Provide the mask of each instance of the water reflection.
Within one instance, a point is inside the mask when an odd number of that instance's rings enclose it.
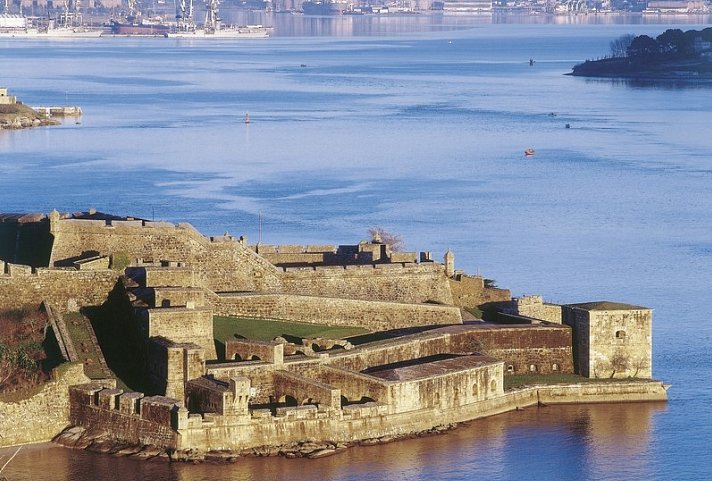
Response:
[[[554,473],[566,473],[565,479],[652,479],[656,468],[650,447],[655,414],[666,410],[665,403],[573,406],[554,406],[533,408],[475,421],[445,435],[408,440],[381,446],[353,448],[336,456],[316,460],[272,458],[246,458],[229,465],[201,465],[171,464],[161,461],[146,462],[70,450],[50,445],[33,446],[23,449],[3,474],[14,480],[143,479],[193,481],[213,479],[268,480],[365,480],[442,479],[451,481],[469,479],[553,479]],[[0,450],[0,455],[6,455],[13,450]]]
[[[274,27],[272,36],[280,37],[291,36],[339,36],[343,37],[406,34],[464,29],[485,25],[502,24],[549,25],[666,25],[689,24],[704,25],[712,22],[712,15],[652,15],[630,14],[550,15],[531,15],[523,13],[507,13],[503,12],[472,14],[460,14],[437,12],[421,12],[417,14],[383,15],[311,16],[286,12],[279,13],[260,11],[253,11],[227,6],[221,6],[221,15],[227,24],[249,25],[259,24]]]
[[[632,89],[642,89],[647,90],[652,89],[666,91],[682,90],[701,89],[708,89],[712,88],[712,79],[691,76],[687,78],[665,79],[626,79],[604,78],[591,78],[585,79],[586,84],[606,83],[616,87],[622,87]]]

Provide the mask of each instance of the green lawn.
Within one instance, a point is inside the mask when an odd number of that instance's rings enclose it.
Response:
[[[69,336],[80,359],[84,364],[84,370],[86,375],[91,378],[96,379],[107,376],[99,362],[100,355],[96,350],[91,337],[89,321],[85,319],[80,313],[69,312],[63,315]]]
[[[236,335],[255,340],[271,340],[278,336],[286,335],[298,337],[321,337],[333,339],[340,339],[350,336],[364,334],[369,332],[363,328],[353,327],[339,327],[323,325],[303,323],[272,320],[214,316],[214,338],[224,343],[227,339],[231,339]]]

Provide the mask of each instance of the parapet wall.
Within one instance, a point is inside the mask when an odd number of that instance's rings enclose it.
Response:
[[[217,359],[213,336],[213,314],[211,310],[206,308],[195,308],[171,307],[169,308],[162,308],[148,309],[142,312],[142,317],[147,324],[147,337],[164,337],[178,343],[196,343],[205,350],[205,359]]]
[[[543,298],[537,295],[525,296],[516,299],[516,308],[517,312],[513,313],[523,316],[560,324],[562,323],[562,306],[556,304],[544,303]]]
[[[284,358],[284,344],[274,341],[264,341],[241,339],[229,339],[225,341],[225,358],[228,360],[251,360],[255,358],[262,361],[279,365],[283,364]]]
[[[503,289],[492,287],[485,287],[484,278],[479,276],[468,276],[461,274],[454,278],[450,278],[449,282],[452,294],[454,304],[463,307],[476,307],[487,303],[494,302],[509,301],[511,298],[511,292],[507,289]]]
[[[47,300],[50,304],[61,312],[67,311],[69,306],[99,305],[104,302],[118,280],[119,275],[116,271],[106,270],[81,271],[73,269],[60,269],[34,268],[0,262],[0,308],[20,308],[24,306],[38,306],[43,300]]]
[[[414,252],[393,252],[388,245],[378,243],[362,242],[356,245],[310,245],[306,246],[300,245],[275,245],[257,244],[249,247],[274,265],[288,266],[324,265],[335,266],[352,265],[356,264],[389,263],[417,262],[418,254]]]
[[[30,398],[15,402],[0,402],[0,447],[43,442],[49,441],[68,425],[70,417],[69,386],[88,382],[89,378],[84,375],[83,367],[80,363],[63,364],[53,371],[52,380],[43,386],[39,392]]]
[[[372,330],[384,330],[425,325],[458,324],[462,322],[460,310],[454,307],[429,304],[411,304],[303,296],[296,295],[266,294],[264,295],[221,295],[211,299],[213,310],[216,315],[222,315],[269,319],[277,319],[320,324],[327,323],[334,326],[357,326]]]
[[[507,327],[503,326],[483,327],[479,329],[462,330],[453,334],[452,348],[457,351],[474,352],[480,352],[496,358],[501,359],[505,362],[505,372],[519,374],[530,373],[534,374],[569,373],[574,373],[572,347],[572,330],[567,326],[558,326],[554,325],[546,326],[528,325]]]
[[[101,430],[110,438],[134,444],[145,445],[153,445],[164,448],[177,448],[179,444],[177,432],[179,421],[179,412],[183,405],[174,399],[158,396],[144,397],[142,393],[128,393],[115,389],[106,389],[94,384],[86,384],[69,388],[70,410],[70,421],[72,425]]]
[[[133,262],[170,260],[184,263],[195,270],[200,286],[217,292],[226,291],[272,291],[279,288],[280,284],[278,269],[239,242],[229,237],[209,239],[203,236],[188,224],[173,225],[165,222],[68,219],[59,219],[50,214],[50,229],[55,238],[50,259],[50,265],[66,262],[85,253],[105,255],[124,254]]]
[[[140,393],[118,394],[115,389],[103,394],[93,391],[73,399],[72,414],[78,416],[79,425],[102,429],[115,439],[129,442],[203,451],[222,449],[244,450],[256,447],[279,446],[304,440],[348,442],[385,436],[401,436],[426,430],[436,426],[466,421],[535,405],[541,401],[549,404],[591,402],[662,401],[667,397],[664,387],[658,382],[619,381],[607,383],[537,386],[504,392],[495,387],[496,393],[481,400],[437,408],[428,408],[396,414],[388,414],[384,405],[371,402],[346,406],[330,413],[321,411],[315,406],[279,408],[276,417],[265,411],[253,411],[251,419],[243,416],[190,415],[175,402],[165,398],[141,398]],[[459,376],[465,383],[461,386],[452,383],[453,390],[459,387],[463,396],[473,396],[470,381],[478,381]],[[421,390],[432,401],[437,388],[433,386]],[[100,424],[89,424],[93,418]],[[380,381],[384,387],[392,383]],[[178,431],[173,430],[177,423]]]
[[[422,264],[388,264],[335,266],[311,268],[287,268],[282,276],[283,292],[290,294],[330,297],[343,297],[355,299],[388,301],[410,303],[422,303],[427,302],[447,304],[454,304],[449,284],[443,266],[435,263],[424,263]]]
[[[331,409],[340,409],[341,405],[341,391],[335,388],[328,383],[311,379],[284,371],[276,371],[274,374],[275,394],[275,398],[288,395],[294,397],[300,405],[315,404]]]
[[[408,337],[407,341],[400,339],[387,340],[376,342],[348,351],[330,354],[329,364],[336,367],[350,371],[360,372],[371,367],[385,365],[409,360],[429,357],[452,352],[452,335],[446,327],[445,329],[439,329]]]

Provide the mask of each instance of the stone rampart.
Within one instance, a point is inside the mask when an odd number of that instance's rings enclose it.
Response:
[[[306,246],[298,245],[271,245],[259,244],[251,246],[252,249],[273,264],[281,266],[297,266],[320,265],[340,266],[358,264],[370,264],[374,262],[397,263],[413,263],[418,261],[418,254],[414,252],[393,252],[388,245],[363,242],[356,245],[310,245]]]
[[[258,404],[273,402],[273,394],[275,389],[274,374],[278,369],[306,376],[319,364],[320,360],[316,358],[308,358],[306,359],[291,360],[281,365],[268,363],[261,361],[253,361],[231,362],[215,364],[207,364],[206,369],[206,374],[224,382],[229,382],[230,379],[243,377],[250,379],[253,392],[253,398],[251,402]]]
[[[323,366],[319,372],[320,379],[326,384],[333,386],[338,387],[347,403],[360,403],[368,401],[374,401],[384,406],[387,412],[390,412],[390,407],[392,404],[392,392],[387,381],[371,376],[333,366]]]
[[[545,303],[542,297],[537,295],[532,295],[520,297],[515,299],[516,311],[511,313],[531,318],[561,324],[562,322],[562,306],[557,304]]]
[[[206,305],[206,295],[204,289],[194,288],[182,288],[158,287],[152,289],[154,306],[159,307],[184,307],[191,303],[198,307]]]
[[[177,343],[161,337],[154,337],[148,341],[148,358],[147,373],[151,392],[181,400],[185,399],[185,383],[189,380],[202,376],[205,369],[205,353],[202,347],[193,343]]]
[[[107,437],[124,442],[143,445],[153,445],[165,448],[175,448],[179,445],[176,430],[178,428],[179,414],[182,404],[174,399],[159,396],[145,397],[140,393],[129,393],[123,394],[121,390],[107,390],[96,384],[79,385],[69,389],[70,409],[70,421],[72,425],[103,431]]]
[[[269,363],[278,364],[283,364],[284,360],[284,344],[274,341],[261,341],[242,339],[228,339],[225,343],[225,358],[228,360],[259,360]]]
[[[224,315],[268,319],[277,319],[338,326],[357,326],[372,330],[385,330],[423,325],[458,324],[462,322],[461,312],[458,308],[433,304],[412,304],[318,297],[298,295],[265,294],[267,295],[223,295],[211,298],[215,315]]]
[[[421,264],[383,264],[297,268],[287,268],[282,276],[283,292],[291,294],[330,297],[342,297],[355,299],[415,303],[429,302],[447,304],[453,304],[451,290],[442,265],[433,263]]]
[[[149,267],[128,268],[127,272],[136,269],[143,270],[143,278],[145,281],[145,286],[154,287],[193,287],[200,284],[196,278],[195,269],[186,267],[169,267],[147,266]]]
[[[42,300],[46,300],[60,312],[68,311],[68,306],[76,306],[99,305],[104,302],[118,280],[119,273],[112,270],[103,270],[81,271],[73,269],[55,269],[39,268],[33,269],[27,266],[22,266],[4,263],[0,263],[0,305],[3,309],[30,306],[38,306]]]
[[[143,221],[123,221],[71,219],[60,219],[50,214],[50,229],[55,238],[50,259],[50,265],[60,264],[77,258],[88,252],[98,255],[124,254],[133,262],[170,260],[183,263],[196,270],[196,284],[217,292],[224,291],[272,291],[280,287],[279,272],[274,266],[239,242],[229,237],[211,240],[203,236],[188,224],[176,225]]]
[[[166,308],[147,309],[141,312],[141,317],[146,324],[147,337],[164,337],[178,343],[196,343],[205,350],[206,359],[217,359],[213,336],[213,314],[211,310],[206,308],[196,308],[170,307]]]
[[[243,377],[233,378],[226,382],[204,377],[190,380],[186,385],[187,406],[190,412],[212,413],[224,416],[249,416],[249,404],[250,380]]]
[[[363,347],[358,347],[349,351],[341,351],[330,354],[329,364],[347,370],[359,372],[374,366],[381,366],[410,360],[430,357],[446,353],[453,352],[450,332],[439,332],[440,330],[433,331],[407,337],[407,341],[400,339],[387,340],[370,343]]]
[[[174,400],[160,397],[143,398],[135,393],[122,394],[117,390],[104,390],[95,386],[84,386],[72,389],[72,420],[74,424],[104,431],[112,438],[128,442],[202,451],[228,449],[239,451],[257,447],[279,446],[310,439],[317,441],[350,442],[387,436],[397,437],[427,430],[437,426],[466,421],[543,403],[552,404],[590,402],[660,401],[667,399],[662,383],[649,381],[629,381],[583,384],[533,386],[503,393],[501,385],[491,383],[501,378],[502,363],[482,365],[482,371],[474,369],[400,382],[386,380],[326,367],[323,373],[329,380],[328,385],[341,383],[346,386],[363,381],[359,388],[349,388],[354,392],[375,392],[379,389],[387,393],[376,397],[412,397],[416,394],[422,405],[402,405],[397,413],[381,403],[371,402],[347,405],[340,409],[326,410],[313,406],[279,407],[274,416],[267,410],[253,410],[250,416],[223,416],[215,414],[191,415]],[[299,386],[293,385],[290,390],[295,393]]]
[[[503,386],[501,381],[503,373],[503,362],[493,361],[472,368],[429,375],[425,377],[390,383],[392,405],[388,408],[394,413],[402,413],[427,409],[457,409],[467,405],[503,395]]]
[[[77,363],[61,365],[53,371],[51,381],[42,386],[39,392],[31,397],[15,402],[0,402],[0,447],[43,442],[49,441],[66,427],[70,419],[69,386],[88,382],[89,378],[84,375],[83,366]]]
[[[454,304],[463,307],[476,307],[487,303],[507,301],[511,300],[511,292],[507,289],[503,289],[492,287],[485,287],[484,278],[479,276],[469,276],[461,274],[449,279]]]
[[[341,405],[341,393],[340,389],[334,388],[327,382],[323,382],[312,379],[285,371],[279,371],[274,372],[275,398],[279,399],[283,396],[291,396],[296,400],[299,405],[316,404],[331,409],[340,409]]]
[[[480,352],[504,361],[506,373],[529,373],[548,374],[555,373],[574,373],[571,343],[572,330],[567,326],[553,325],[545,325],[507,326],[484,324],[478,328],[453,330],[452,350],[466,352]]]

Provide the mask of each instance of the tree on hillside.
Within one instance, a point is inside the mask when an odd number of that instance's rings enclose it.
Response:
[[[390,232],[383,228],[378,226],[368,228],[368,233],[371,238],[371,241],[375,243],[382,243],[388,245],[392,251],[397,252],[401,251],[404,247],[404,242],[400,235]]]
[[[629,57],[648,57],[659,54],[660,50],[660,46],[656,40],[646,35],[641,35],[634,38],[627,50]]]
[[[625,34],[610,42],[610,51],[612,56],[619,58],[627,56],[629,48],[632,42],[635,37],[633,34]]]
[[[688,42],[685,33],[680,29],[669,29],[656,37],[656,40],[662,53],[683,53],[687,50]]]

